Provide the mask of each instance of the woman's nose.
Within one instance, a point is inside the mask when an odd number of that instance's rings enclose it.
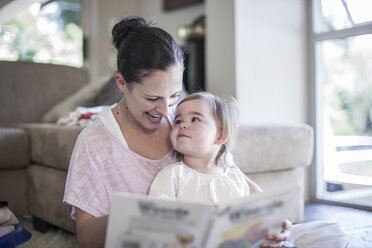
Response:
[[[163,100],[165,101],[161,101],[158,107],[158,111],[164,116],[165,116],[165,117],[169,115],[170,111],[170,108],[168,100]]]

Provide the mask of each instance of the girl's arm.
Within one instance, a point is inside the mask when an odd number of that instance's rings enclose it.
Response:
[[[261,248],[280,248],[283,246],[283,242],[289,239],[291,232],[290,230],[292,225],[291,221],[290,221],[286,219],[282,224],[282,230],[280,233],[268,234],[265,241],[263,241],[260,245]]]
[[[100,247],[104,247],[108,220],[108,216],[99,217],[95,217],[80,209],[76,207],[76,224],[77,240],[81,248],[87,247],[91,248]]]

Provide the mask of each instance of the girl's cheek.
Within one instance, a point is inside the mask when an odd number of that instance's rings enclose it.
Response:
[[[172,145],[173,146],[175,146],[176,138],[177,138],[177,134],[176,127],[175,127],[171,130],[170,137]]]

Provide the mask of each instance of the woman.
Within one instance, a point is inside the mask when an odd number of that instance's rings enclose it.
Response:
[[[76,227],[78,242],[83,247],[103,247],[110,208],[110,196],[112,192],[118,191],[143,194],[147,194],[151,183],[158,172],[164,167],[175,161],[170,140],[170,132],[174,111],[172,107],[176,104],[182,88],[182,77],[184,68],[183,56],[182,52],[170,35],[162,29],[151,26],[141,18],[126,18],[115,25],[112,31],[113,42],[118,51],[117,59],[118,71],[115,75],[115,80],[118,88],[124,93],[124,97],[114,108],[100,116],[97,120],[82,131],[76,142],[69,168],[65,191],[64,202],[72,206],[72,218],[76,220]],[[285,232],[275,239],[278,240],[286,239],[289,235]],[[278,241],[276,247],[280,247]]]

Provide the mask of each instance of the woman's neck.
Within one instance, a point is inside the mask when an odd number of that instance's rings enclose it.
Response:
[[[172,147],[169,136],[170,130],[170,125],[168,122],[167,117],[163,119],[161,124],[158,129],[153,130],[149,130],[142,127],[137,123],[133,116],[127,108],[123,102],[119,102],[118,105],[113,108],[112,111],[119,126],[125,140],[129,148],[133,151],[142,156],[147,158],[156,160],[161,158],[165,155],[170,151]]]

